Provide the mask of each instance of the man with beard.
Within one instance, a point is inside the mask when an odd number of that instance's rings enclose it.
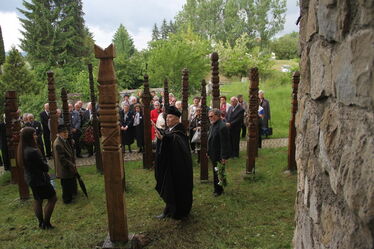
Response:
[[[192,206],[193,173],[192,168],[192,162],[188,138],[185,132],[184,126],[180,122],[180,118],[181,114],[176,107],[170,106],[167,110],[166,123],[168,128],[163,132],[155,127],[157,137],[161,142],[158,152],[155,170],[156,184],[155,188],[166,204],[166,206],[162,214],[156,217],[157,218],[162,219],[168,217],[175,219],[181,219],[188,216]]]

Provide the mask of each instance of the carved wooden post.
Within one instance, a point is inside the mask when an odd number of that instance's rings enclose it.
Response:
[[[25,182],[23,165],[18,164],[17,159],[16,161],[17,155],[17,151],[20,138],[20,131],[21,127],[19,117],[16,91],[7,91],[6,94],[6,123],[10,125],[10,129],[8,135],[7,133],[8,142],[9,156],[11,164],[11,171],[15,181],[18,185],[20,199],[24,200],[29,198],[29,189],[27,183]]]
[[[97,115],[96,106],[96,98],[94,90],[94,82],[93,75],[92,64],[88,64],[89,77],[90,91],[91,102],[92,110],[91,109],[92,115],[92,121],[94,140],[95,138],[94,146],[95,150],[96,168],[97,172],[102,173],[103,173],[103,165],[101,152],[100,139],[99,123]]]
[[[148,79],[148,75],[144,75],[144,87],[142,99],[143,101],[143,113],[144,119],[143,117],[144,127],[144,142],[143,163],[143,168],[147,168],[148,169],[152,167],[152,150],[151,129],[150,108],[151,95],[150,94]]]
[[[289,171],[293,171],[297,170],[296,159],[295,161],[296,142],[295,144],[296,135],[295,118],[298,106],[297,98],[298,86],[300,79],[300,73],[296,71],[293,75],[293,81],[292,102],[291,119],[289,125],[289,129],[288,150],[288,169]]]
[[[188,85],[189,87],[188,74],[189,74],[188,69],[184,68],[182,72],[182,123],[184,126],[186,133],[188,134],[189,121],[188,118]]]
[[[124,173],[123,160],[121,150],[120,134],[118,105],[118,97],[117,82],[114,69],[113,60],[115,53],[113,44],[112,44],[104,50],[96,44],[94,48],[96,58],[100,59],[99,74],[98,72],[99,92],[100,114],[99,118],[101,123],[101,129],[103,148],[102,154],[105,184],[106,199],[108,218],[109,236],[104,243],[117,242],[128,242],[128,237],[127,214],[124,189]]]
[[[213,52],[211,56],[211,65],[212,75],[211,79],[212,85],[212,94],[213,98],[212,101],[212,107],[215,108],[220,109],[220,102],[219,98],[220,94],[219,85],[219,63],[218,61],[219,57],[217,52]]]
[[[57,106],[55,88],[54,74],[51,70],[47,72],[48,80],[48,96],[50,115],[50,120],[51,144],[53,145],[54,142],[57,136],[57,129],[58,123],[57,110],[56,112]]]
[[[71,146],[72,146],[72,142],[71,125],[71,117],[69,112],[68,101],[67,92],[65,88],[62,88],[61,91],[62,108],[62,112],[63,116],[64,124],[67,128],[69,136],[68,135],[68,140]]]
[[[256,137],[258,134],[258,89],[259,81],[258,68],[251,68],[249,77],[250,79],[249,102],[249,121],[247,146],[247,154],[246,169],[246,173],[249,174],[255,173],[255,157],[256,149],[258,146]]]
[[[6,91],[5,96],[5,101],[4,106],[5,118],[6,138],[8,151],[9,163],[10,166],[9,169],[11,173],[11,183],[16,185],[17,181],[17,173],[14,167],[15,165],[15,161],[13,160],[12,162],[11,157],[12,159],[10,149],[12,147],[11,142],[12,144],[12,117],[10,113],[11,109],[10,105],[12,101],[10,97]],[[15,159],[15,157],[12,158]]]
[[[164,100],[163,98],[164,103],[164,107],[165,111],[163,112],[164,118],[166,121],[167,111],[166,111],[169,107],[169,91],[168,82],[166,78],[164,81]],[[166,128],[166,123],[165,126]]]
[[[201,114],[201,131],[200,152],[200,180],[205,181],[209,180],[208,179],[208,159],[206,155],[207,151],[207,146],[208,134],[207,136],[209,120],[208,119],[208,108],[206,104],[206,84],[205,80],[202,80],[201,85],[201,109],[202,113]]]

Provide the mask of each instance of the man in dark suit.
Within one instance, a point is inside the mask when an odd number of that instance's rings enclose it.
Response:
[[[81,153],[80,138],[82,133],[81,130],[81,116],[79,111],[80,109],[80,107],[78,103],[75,103],[74,108],[71,113],[71,121],[72,137],[74,140],[74,144],[76,152],[76,156],[79,158],[82,158]]]
[[[44,112],[43,110],[40,114],[40,118],[42,125],[43,130],[43,134],[45,149],[45,154],[47,158],[51,158],[51,147],[50,134],[50,130],[48,126],[48,122],[50,118],[49,105],[47,102],[44,106]]]
[[[230,156],[235,157],[239,157],[240,139],[240,133],[244,117],[244,110],[241,105],[238,104],[238,100],[237,97],[232,97],[230,101],[231,101],[231,105],[228,110],[227,114],[226,125],[229,129],[232,155]]]
[[[211,109],[208,114],[211,125],[210,127],[208,139],[208,147],[207,154],[212,163],[213,167],[214,185],[214,195],[217,196],[221,195],[223,192],[223,187],[218,184],[218,175],[215,170],[218,162],[225,164],[231,154],[231,150],[229,140],[229,133],[228,129],[224,123],[221,118],[221,114],[220,110],[216,109]]]
[[[261,120],[261,127],[263,131],[267,132],[267,130],[269,127],[269,120],[271,119],[270,110],[270,104],[268,100],[264,98],[264,91],[261,90],[260,89],[258,94],[260,103],[259,104],[263,109],[263,117]],[[267,133],[265,133],[265,134],[267,138]]]

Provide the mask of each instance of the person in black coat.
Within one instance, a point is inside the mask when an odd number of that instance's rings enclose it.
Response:
[[[37,136],[37,144],[44,158],[46,156],[45,153],[44,149],[44,145],[42,137],[43,132],[42,125],[39,121],[34,120],[34,115],[32,114],[28,114],[27,117],[27,121],[25,124],[25,126],[32,127],[35,129]]]
[[[155,127],[155,124],[153,124],[156,131],[156,135],[160,142],[155,169],[156,186],[155,188],[166,204],[165,208],[162,214],[156,217],[157,218],[162,219],[168,217],[175,219],[181,219],[189,215],[192,205],[193,176],[192,161],[189,145],[189,140],[186,134],[184,126],[180,122],[181,113],[173,105],[167,109],[166,123],[168,128],[163,132]]]
[[[221,111],[218,109],[211,109],[208,114],[209,119],[211,124],[208,137],[208,145],[207,152],[208,156],[211,161],[213,166],[214,186],[214,195],[217,196],[221,195],[224,192],[223,187],[218,184],[218,176],[215,170],[216,166],[217,168],[217,163],[225,164],[230,157],[231,153],[231,148],[229,140],[229,131],[226,125],[221,118]]]
[[[241,105],[238,104],[238,100],[237,97],[232,97],[230,101],[231,101],[231,105],[228,110],[226,118],[226,126],[229,128],[230,136],[231,147],[232,157],[239,157],[240,143],[240,133],[244,117],[244,110]]]
[[[34,211],[39,223],[39,227],[43,229],[49,229],[53,228],[50,222],[51,216],[53,212],[55,204],[57,200],[56,193],[50,182],[50,178],[47,172],[49,169],[48,165],[37,146],[37,137],[35,129],[31,127],[26,127],[21,130],[20,141],[18,145],[17,161],[25,170],[24,172],[25,180],[32,190],[34,198]],[[43,215],[43,202],[44,198],[48,200],[44,210],[44,218]]]
[[[51,158],[52,153],[51,152],[51,145],[50,130],[48,126],[48,121],[50,118],[49,105],[47,102],[44,106],[44,112],[43,110],[40,114],[40,118],[42,125],[43,130],[43,134],[45,149],[45,154],[47,158]]]
[[[143,152],[144,140],[144,125],[143,116],[140,104],[136,104],[134,108],[135,108],[135,112],[133,125],[135,130],[135,136],[137,143],[137,145],[139,149],[138,153]]]
[[[128,145],[129,152],[132,153],[131,146],[131,145],[134,141],[135,132],[134,129],[133,125],[134,119],[134,114],[133,112],[129,110],[129,105],[124,103],[123,108],[120,112],[120,126],[122,142],[123,150],[125,153],[125,146]]]

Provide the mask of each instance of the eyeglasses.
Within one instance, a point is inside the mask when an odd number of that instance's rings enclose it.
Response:
[[[214,115],[210,115],[207,117],[212,118],[214,117]]]

